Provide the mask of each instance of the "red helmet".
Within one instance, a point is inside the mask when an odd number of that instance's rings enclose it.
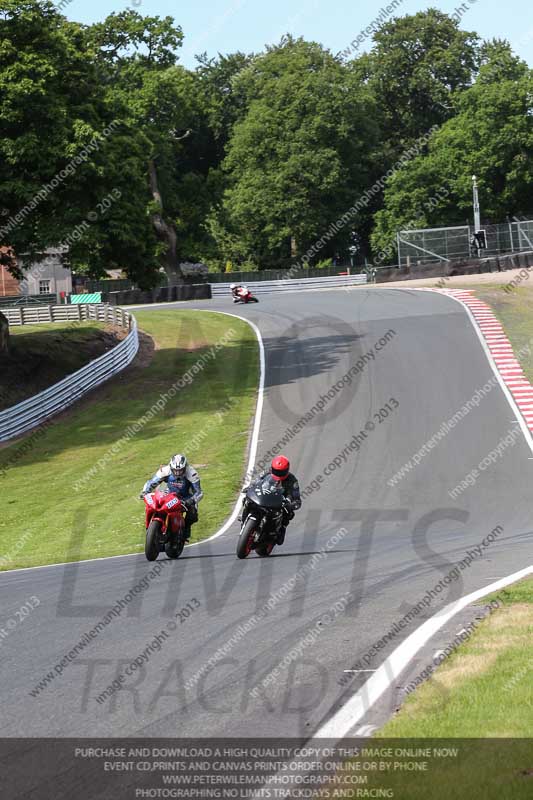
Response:
[[[289,460],[285,456],[281,455],[273,459],[271,465],[271,471],[272,477],[276,480],[281,481],[288,477],[290,466]]]

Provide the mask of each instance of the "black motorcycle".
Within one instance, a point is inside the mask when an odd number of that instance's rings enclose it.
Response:
[[[247,488],[246,499],[243,514],[243,520],[236,551],[238,558],[245,559],[253,549],[261,557],[269,556],[277,542],[277,537],[283,522],[283,508],[286,501],[281,484],[269,475]]]

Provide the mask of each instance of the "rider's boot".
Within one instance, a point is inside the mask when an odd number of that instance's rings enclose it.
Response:
[[[237,518],[239,522],[244,523],[246,519],[247,515],[247,511],[248,505],[246,497],[243,500],[241,507],[241,510]]]

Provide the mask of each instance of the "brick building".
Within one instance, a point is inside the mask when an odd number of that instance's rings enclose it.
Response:
[[[6,267],[0,264],[0,297],[13,296],[20,294],[19,282],[11,274]],[[0,246],[0,253],[4,254],[8,253],[12,256],[13,251],[7,246]]]
[[[9,273],[6,267],[0,265],[0,296],[4,297],[7,296],[14,296],[20,294],[19,282]]]

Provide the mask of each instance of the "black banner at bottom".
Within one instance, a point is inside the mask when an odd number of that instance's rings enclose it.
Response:
[[[528,800],[533,797],[533,739],[347,739],[342,741],[281,739],[117,739],[0,739],[0,797],[10,800],[156,800],[160,798],[196,800],[249,800],[263,798],[274,800],[323,799],[395,798],[399,800]]]

